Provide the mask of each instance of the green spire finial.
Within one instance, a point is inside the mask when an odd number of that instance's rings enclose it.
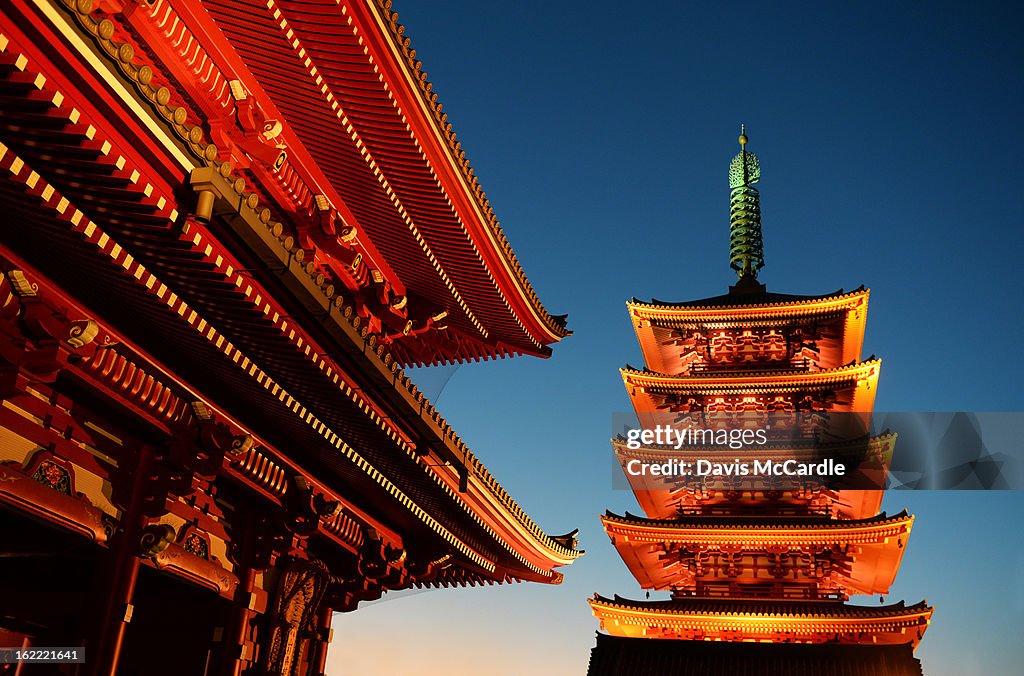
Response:
[[[738,139],[742,150],[732,159],[729,170],[730,198],[730,266],[737,271],[740,280],[745,278],[756,279],[758,270],[764,266],[764,262],[759,194],[752,185],[761,179],[758,157],[746,150],[748,139],[745,133],[745,126],[741,123],[741,133]]]

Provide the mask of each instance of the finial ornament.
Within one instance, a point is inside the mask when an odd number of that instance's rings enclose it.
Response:
[[[730,265],[737,273],[740,279],[756,280],[758,270],[764,266],[764,262],[759,192],[752,186],[760,180],[760,170],[758,157],[746,149],[748,141],[745,131],[745,126],[741,124],[741,133],[738,139],[742,150],[731,161],[729,170],[730,198]]]

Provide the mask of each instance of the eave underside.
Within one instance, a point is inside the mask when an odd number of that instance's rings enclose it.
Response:
[[[6,240],[24,254],[46,251],[46,258],[32,261],[63,288],[73,288],[84,273],[91,284],[77,288],[77,297],[89,308],[100,308],[101,316],[123,330],[136,344],[149,344],[153,355],[216,402],[223,402],[245,424],[279,448],[292,449],[309,470],[346,495],[362,510],[378,514],[394,530],[431,540],[430,529],[395,499],[323,434],[322,423],[311,425],[293,410],[294,400],[282,401],[276,388],[252,387],[252,377],[239,367],[239,359],[216,349],[169,308],[161,311],[125,271],[99,265],[76,241],[76,232],[63,229],[43,211],[24,211],[16,193],[0,190],[7,215],[35,225]],[[334,414],[325,412],[324,422],[346,435],[346,447],[357,448],[395,485],[416,505],[474,551],[491,561],[505,560],[509,573],[535,580],[537,571],[526,570],[493,547],[498,543],[467,516],[455,516],[459,512],[419,464],[396,448],[396,443],[356,407],[336,394],[325,392],[319,398],[295,382],[294,396],[315,401],[333,401],[339,408]],[[158,344],[147,339],[155,334],[163,338]],[[116,307],[107,302],[116,296]],[[263,354],[273,368],[270,354]],[[170,261],[169,250],[165,250],[165,260]]]
[[[389,497],[371,497],[382,488],[349,462],[324,435],[324,423],[343,431],[347,442],[376,457],[373,465],[407,489],[409,499],[446,522],[460,500],[451,486],[429,478],[423,467],[405,453],[395,453],[396,439],[358,405],[321,379],[320,385],[291,345],[271,330],[272,323],[252,312],[252,303],[239,297],[240,287],[224,275],[221,263],[183,236],[189,231],[158,196],[167,190],[159,182],[150,185],[131,171],[134,160],[112,154],[84,124],[89,105],[68,116],[72,92],[65,87],[63,93],[43,90],[53,81],[23,77],[36,63],[12,60],[5,64],[5,75],[13,76],[2,93],[10,100],[4,119],[4,139],[26,154],[31,168],[5,147],[3,202],[9,219],[34,226],[11,229],[4,239],[47,275],[140,343],[153,346],[160,359],[201,387],[282,448],[304,448],[311,454],[301,459],[345,491],[368,497],[362,506],[385,505],[383,517],[395,527],[430,538],[416,518]],[[287,390],[304,400],[339,408],[314,425],[296,413],[294,401],[252,374],[259,369],[238,354],[238,346],[290,383]],[[495,541],[472,508],[443,527],[495,562],[506,556],[490,550]],[[238,343],[210,342],[211,326],[162,289],[163,304],[152,295],[163,286],[142,275],[141,259],[148,265]],[[555,581],[561,576],[518,559],[496,574]],[[101,233],[75,206],[104,216],[104,225],[118,239],[116,243],[103,232],[101,246],[85,232]],[[123,140],[113,146],[129,152]],[[45,179],[61,182],[59,191]],[[4,48],[13,51],[5,37]],[[488,474],[480,480],[493,483]],[[28,97],[34,90],[43,96]]]

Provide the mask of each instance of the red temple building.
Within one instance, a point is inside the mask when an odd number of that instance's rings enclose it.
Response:
[[[892,516],[879,512],[883,491],[864,486],[835,491],[824,485],[764,485],[738,479],[709,478],[696,483],[667,476],[657,479],[625,473],[645,516],[607,514],[601,521],[614,546],[643,589],[672,593],[670,599],[641,601],[596,596],[589,602],[602,630],[591,656],[590,674],[868,674],[901,676],[922,673],[914,653],[933,612],[925,603],[860,606],[846,603],[852,594],[887,594],[901,561],[914,518],[905,512]],[[872,411],[881,362],[861,357],[869,292],[863,289],[820,296],[770,294],[756,277],[763,264],[757,158],[746,150],[747,137],[740,135],[741,150],[731,164],[731,264],[740,278],[726,295],[684,303],[634,302],[627,304],[647,367],[622,369],[623,380],[640,421],[656,416],[858,415],[852,419],[863,421]],[[631,449],[625,439],[615,439],[614,451],[624,468],[631,461],[658,463],[706,458],[730,461],[738,452],[718,447],[645,446]],[[824,446],[795,439],[766,445],[760,455],[777,458],[840,452],[855,442],[840,440]],[[895,434],[882,434],[860,440],[866,466],[884,473],[895,444]]]
[[[323,674],[333,614],[398,589],[562,580],[558,569],[577,558],[575,534],[549,536],[517,505],[404,373],[405,367],[550,353],[550,346],[568,334],[564,318],[546,312],[520,266],[388,0],[6,0],[0,4],[0,527],[0,646],[85,646],[84,664],[23,665],[14,673],[102,675]]]

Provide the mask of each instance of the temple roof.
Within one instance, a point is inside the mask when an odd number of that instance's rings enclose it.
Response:
[[[601,620],[601,628],[613,636],[648,639],[671,639],[656,642],[698,647],[723,641],[749,643],[770,642],[776,644],[824,644],[835,648],[836,644],[917,646],[929,624],[934,609],[923,602],[907,606],[903,602],[876,607],[856,606],[833,600],[717,599],[684,599],[661,601],[633,601],[616,596],[611,599],[596,594],[588,601],[594,615]]]
[[[5,241],[61,288],[75,289],[76,300],[123,335],[117,349],[154,364],[188,397],[184,383],[201,391],[211,406],[247,433],[280,465],[314,474],[327,488],[344,494],[347,502],[419,543],[451,548],[461,565],[497,577],[557,582],[562,576],[552,569],[579,556],[573,537],[549,536],[509,496],[360,321],[351,304],[300,261],[297,247],[274,234],[258,198],[217,154],[184,108],[167,104],[168,88],[149,85],[153,70],[138,50],[117,47],[84,2],[68,10],[66,33],[39,41],[11,33],[0,40],[5,82],[23,82],[4,90],[3,142],[0,146],[0,197],[10,217],[34,227],[14,229]],[[177,208],[189,174],[167,172],[168,163],[202,162],[234,197],[232,211],[220,211],[209,223],[183,217]],[[73,40],[96,61],[97,73],[83,68],[84,83],[73,82],[32,46],[57,41],[64,50]],[[152,113],[190,143],[187,150],[164,141],[167,131],[147,132],[109,89],[115,86],[150,98]],[[264,257],[254,266],[234,246],[242,239]]]
[[[485,216],[492,235],[507,264],[522,287],[522,291],[549,330],[558,338],[572,334],[566,327],[567,315],[550,315],[542,304],[520,264],[499,222],[459,141],[432,85],[422,67],[422,61],[418,60],[416,50],[411,48],[411,42],[404,26],[398,22],[398,13],[391,10],[391,0],[374,0],[383,24],[390,29],[389,34],[393,44],[401,52],[402,60],[412,81],[416,83],[421,102],[430,110],[436,127],[445,140],[450,154],[454,159],[479,208]]]
[[[404,339],[395,344],[405,361],[417,363],[520,353],[548,355],[546,345],[568,335],[564,317],[552,316],[544,308],[520,266],[453,132],[389,2],[336,2],[332,0],[279,0],[269,4],[260,0],[212,0],[204,4],[258,84],[280,112],[292,145],[304,147],[357,222],[361,231],[373,241],[404,286],[429,305],[449,310],[447,334],[430,337],[431,360]],[[474,349],[474,341],[490,347]]]
[[[188,141],[172,151],[175,162],[186,170],[209,165],[239,184],[253,209],[269,211],[340,291],[350,262],[337,257],[338,250],[358,252],[364,282],[354,295],[381,302],[380,314],[395,321],[387,332],[395,358],[404,364],[425,364],[525,354],[549,356],[549,345],[568,335],[564,316],[548,314],[524,273],[485,195],[388,1],[338,2],[331,0],[213,0],[203,3],[152,3],[122,16],[91,5],[76,18],[93,33],[100,19],[113,20],[111,54],[125,42],[133,56],[122,70],[147,99],[161,91],[156,117],[171,123],[173,135]],[[415,322],[410,331],[396,317]],[[320,229],[326,216],[335,225]]]
[[[840,289],[834,292],[820,295],[787,294],[770,292],[740,293],[729,293],[711,297],[686,301],[664,301],[653,298],[646,302],[633,297],[627,305],[630,309],[645,314],[663,312],[668,314],[677,309],[681,315],[695,315],[701,310],[766,310],[814,308],[824,305],[823,301],[841,302],[861,299],[869,295],[869,290],[862,286],[850,292]]]
[[[688,531],[732,531],[745,534],[769,535],[777,539],[812,531],[835,531],[845,533],[876,531],[885,526],[896,526],[909,530],[915,518],[905,510],[891,516],[883,512],[873,517],[856,520],[843,520],[820,516],[779,516],[775,517],[753,516],[730,516],[708,515],[659,520],[637,516],[627,512],[621,516],[608,511],[601,518],[607,529],[614,529],[619,525],[629,527],[635,534],[647,531],[658,533],[672,539],[672,533],[682,534]]]
[[[896,617],[932,610],[925,600],[908,606],[903,600],[893,604],[874,606],[854,605],[838,600],[743,599],[739,598],[721,599],[702,598],[649,601],[630,600],[616,595],[611,599],[595,593],[593,598],[594,604],[623,609],[634,609],[652,613],[718,616],[731,615],[774,617],[854,617],[871,618]]]
[[[671,375],[644,369],[637,369],[628,365],[619,370],[627,384],[634,383],[644,385],[659,386],[669,390],[676,389],[698,389],[711,386],[741,389],[748,391],[759,389],[774,389],[778,387],[793,386],[804,387],[856,381],[877,374],[877,369],[881,364],[881,359],[873,358],[865,361],[835,368],[817,371],[799,372],[784,370],[761,370],[745,372],[732,371],[704,373],[697,375]]]

